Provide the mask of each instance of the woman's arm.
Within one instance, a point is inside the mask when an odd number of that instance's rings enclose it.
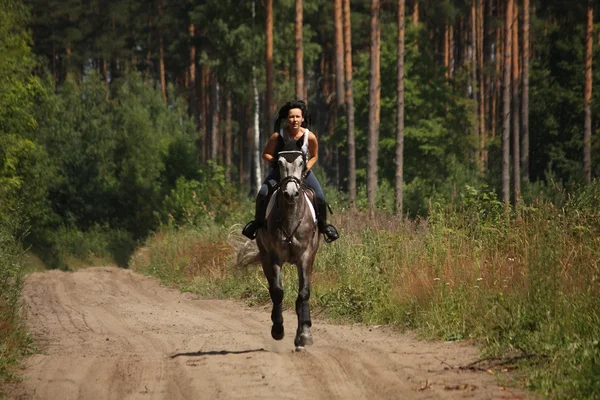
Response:
[[[263,151],[262,156],[263,161],[270,164],[274,161],[274,157],[273,155],[275,151],[278,134],[276,131],[269,139]]]
[[[308,145],[308,151],[312,157],[308,160],[307,165],[307,171],[311,169],[314,165],[318,159],[318,141],[316,135],[313,134],[315,133],[309,132]]]

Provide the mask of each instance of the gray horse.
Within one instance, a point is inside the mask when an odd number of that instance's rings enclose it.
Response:
[[[298,326],[294,343],[298,351],[313,342],[310,330],[311,322],[309,305],[311,276],[314,262],[320,239],[314,214],[309,204],[313,199],[313,193],[302,185],[306,166],[306,155],[298,147],[297,142],[289,140],[279,153],[277,162],[280,173],[280,180],[272,201],[273,205],[264,225],[258,231],[256,241],[263,270],[269,284],[269,291],[273,306],[271,317],[273,324],[270,335],[276,340],[281,340],[284,336],[282,305],[284,294],[281,278],[281,270],[284,263],[296,264],[297,268],[299,284],[298,296],[296,302],[296,311],[298,318]]]

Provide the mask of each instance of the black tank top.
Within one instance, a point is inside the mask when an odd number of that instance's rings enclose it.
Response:
[[[279,152],[282,151],[285,144],[285,140],[290,137],[285,133],[283,129],[281,129],[278,136],[275,148],[274,157],[277,161]],[[308,144],[309,132],[308,128],[303,128],[305,129],[304,133],[302,137],[303,143],[301,150],[306,154],[308,154]]]

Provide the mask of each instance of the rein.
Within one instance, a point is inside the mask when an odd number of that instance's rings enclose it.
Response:
[[[285,242],[291,245],[294,235],[299,228],[302,222],[302,218],[299,218],[298,222],[293,230],[288,234],[287,230],[284,227],[280,218],[279,207],[279,197],[282,192],[277,193],[278,198],[276,202],[276,213],[278,224],[285,238]],[[283,179],[276,185],[276,189],[280,188],[285,184],[292,182],[296,183],[299,187],[300,195],[304,197],[304,186],[302,181],[297,178],[292,176],[288,176]],[[302,209],[299,215],[303,215],[305,211],[306,207],[306,199],[303,197],[300,201],[302,202]]]
[[[291,246],[294,234],[297,232],[302,222],[302,218],[300,217],[298,222],[293,230],[289,234],[282,224],[279,209],[279,197],[276,202],[276,206],[277,208],[276,213],[278,224],[285,238],[285,242]],[[304,197],[304,187],[303,180],[297,178],[293,176],[285,176],[275,187],[275,189],[279,189],[290,182],[294,182],[298,187],[300,195]],[[289,150],[287,151],[280,151],[279,155],[284,157],[288,155],[302,156],[305,167],[306,165],[306,155],[304,152],[297,150]],[[302,209],[299,215],[301,216],[304,214],[306,207],[306,199],[302,197]],[[278,192],[277,196],[278,196],[283,192]]]

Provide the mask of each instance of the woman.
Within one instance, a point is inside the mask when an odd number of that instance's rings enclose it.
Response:
[[[307,171],[304,182],[309,188],[313,189],[317,198],[318,212],[318,224],[319,232],[324,234],[327,242],[333,241],[339,238],[337,230],[331,225],[327,223],[327,205],[322,188],[311,169],[318,159],[318,141],[314,133],[309,131],[308,126],[310,120],[305,102],[300,100],[296,100],[287,103],[279,110],[275,124],[275,131],[268,141],[263,151],[262,159],[271,165],[270,173],[264,181],[258,193],[256,204],[255,220],[248,223],[244,228],[242,233],[251,240],[255,239],[257,230],[264,224],[266,210],[270,195],[279,181],[279,170],[277,166],[278,153],[282,148],[285,140],[292,139],[297,141],[303,139],[302,151],[306,152],[308,160],[306,167]],[[284,119],[288,125],[281,129],[281,123]]]

